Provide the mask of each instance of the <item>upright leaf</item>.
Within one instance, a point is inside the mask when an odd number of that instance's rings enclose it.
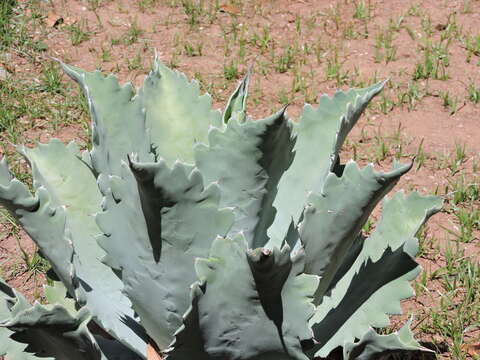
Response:
[[[247,74],[230,97],[228,101],[225,109],[222,116],[223,123],[227,123],[232,118],[236,118],[240,122],[244,122],[246,119],[246,104],[248,92],[248,88],[251,74],[249,69]]]
[[[294,141],[291,134],[291,125],[285,114],[285,108],[267,119],[253,121],[249,119],[242,123],[236,118],[231,118],[224,130],[213,128],[209,133],[209,146],[203,145],[196,146],[196,163],[207,183],[216,181],[222,192],[220,206],[232,207],[235,214],[235,223],[230,233],[233,237],[234,233],[243,232],[252,248],[261,247],[268,241],[267,232],[275,217],[276,211],[272,204],[277,193],[278,182],[293,160],[293,151]]]
[[[156,56],[152,69],[139,93],[146,117],[146,125],[150,130],[152,142],[158,155],[170,166],[177,160],[191,164],[195,163],[193,146],[197,143],[206,143],[209,130],[211,126],[218,127],[222,126],[221,112],[211,110],[211,98],[209,94],[200,95],[199,84],[195,81],[189,82],[184,74],[171,70],[160,62]]]
[[[213,184],[204,189],[202,178],[198,170],[177,162],[171,168],[161,159],[159,163],[136,163],[124,164],[122,178],[114,177],[101,179],[106,197],[104,205],[105,212],[97,216],[98,223],[105,234],[99,241],[106,252],[105,263],[121,273],[122,280],[125,286],[124,291],[131,300],[136,313],[140,316],[142,324],[161,349],[165,350],[172,342],[174,333],[182,324],[182,316],[190,305],[189,288],[196,279],[193,263],[195,258],[207,256],[212,241],[218,235],[225,235],[230,228],[233,219],[230,210],[218,210],[220,194],[218,187]]]
[[[372,211],[377,204],[392,188],[403,174],[411,168],[411,164],[405,165],[395,164],[392,172],[375,172],[372,163],[361,170],[356,163],[352,161],[346,165],[341,178],[332,172],[327,176],[321,194],[312,193],[308,198],[302,221],[299,227],[300,238],[305,248],[306,256],[306,273],[315,274],[321,277],[320,285],[316,292],[315,303],[320,303],[335,274],[345,260],[349,250]]]
[[[210,360],[214,359],[205,351],[204,345],[204,341],[200,327],[198,304],[199,298],[203,292],[199,283],[193,283],[191,291],[191,305],[187,310],[183,318],[183,325],[176,331],[174,341],[166,352],[167,359],[172,360],[185,360],[189,359],[204,360]]]
[[[198,259],[195,264],[200,281],[205,283],[205,291],[199,295],[198,312],[205,351],[214,358],[235,359],[255,359],[261,356],[283,359],[308,359],[303,353],[300,342],[305,335],[310,335],[307,324],[308,318],[312,315],[313,307],[309,300],[316,284],[316,279],[299,276],[297,265],[287,264],[290,260],[280,255],[278,263],[267,261],[269,268],[274,267],[278,270],[296,267],[297,271],[290,271],[287,277],[282,270],[283,276],[275,277],[270,285],[260,273],[264,257],[255,253],[250,256],[250,265],[245,256],[247,245],[243,236],[238,235],[232,239],[218,237],[214,242],[208,259]],[[278,298],[280,288],[282,311],[275,306],[273,298],[266,295],[269,290]],[[235,284],[228,291],[224,291],[225,284]],[[275,274],[273,268],[269,273]],[[294,317],[293,308],[297,310]],[[284,310],[291,308],[292,312]],[[252,274],[251,269],[257,274]]]
[[[79,159],[79,152],[73,143],[67,147],[57,140],[53,140],[48,144],[41,144],[35,149],[23,148],[21,150],[31,164],[35,187],[39,192],[45,189],[51,199],[50,207],[62,215],[63,227],[53,227],[62,234],[53,239],[49,238],[53,223],[47,222],[41,225],[41,237],[32,236],[48,259],[55,261],[54,256],[60,257],[68,254],[55,255],[62,249],[65,239],[71,240],[75,253],[76,290],[75,294],[77,302],[82,305],[87,305],[95,321],[99,322],[103,328],[113,336],[126,343],[141,354],[145,353],[145,343],[136,331],[132,330],[128,321],[135,323],[133,310],[127,297],[121,292],[123,285],[120,279],[104,264],[100,261],[105,252],[96,243],[96,236],[101,232],[95,221],[95,214],[101,210],[100,206],[102,199],[94,176],[86,164]],[[68,279],[67,285],[72,285],[72,280]],[[35,218],[36,223],[43,219]],[[70,266],[67,273],[71,276]],[[45,238],[48,243],[41,243]]]
[[[303,248],[299,248],[292,253],[289,246],[285,245],[280,252],[276,247],[272,250],[264,249],[256,249],[248,252],[248,260],[263,309],[269,318],[277,327],[289,349],[301,352],[298,340],[303,344],[312,341],[312,333],[307,321],[314,315],[313,296],[318,285],[319,277],[305,274],[305,252]]]
[[[292,217],[296,225],[297,224],[310,191],[320,192],[324,182],[329,172],[333,172],[334,168],[338,161],[338,153],[347,135],[359,118],[361,114],[373,97],[381,91],[384,86],[383,82],[364,89],[351,89],[347,92],[339,91],[331,98],[324,94],[320,99],[319,107],[315,109],[311,105],[306,105],[300,119],[299,123],[295,125],[294,130],[297,140],[294,148],[295,156],[291,166],[279,182],[279,188],[277,196],[273,204],[278,211],[275,220],[269,230],[269,234],[272,239],[268,246],[280,246],[287,233]]]
[[[360,339],[371,327],[380,328],[389,325],[388,314],[401,314],[400,300],[414,295],[409,283],[421,271],[413,259],[418,249],[418,242],[414,237],[422,224],[441,207],[441,199],[434,197],[423,197],[414,192],[405,198],[403,192],[398,192],[391,200],[385,199],[381,219],[374,232],[364,243],[361,251],[352,265],[324,298],[311,321],[313,331],[318,342],[316,356],[325,357],[334,348],[348,342],[353,342],[355,338]]]
[[[90,153],[93,168],[97,174],[102,173],[119,175],[120,171],[121,159],[126,161],[128,153],[136,153],[142,161],[153,161],[150,137],[145,125],[145,111],[141,99],[134,95],[135,91],[131,83],[121,86],[114,75],[105,76],[99,71],[87,72],[76,67],[61,63],[65,72],[81,86],[88,103],[92,121],[92,141],[93,147]]]
[[[170,166],[177,160],[193,164],[194,160],[193,145],[199,142],[206,143],[209,127],[222,127],[221,113],[211,109],[211,98],[209,94],[200,95],[199,84],[195,81],[189,82],[184,74],[169,69],[155,57],[153,67],[136,96],[131,84],[120,86],[116,78],[112,75],[105,77],[99,72],[87,72],[75,67],[63,64],[65,72],[80,84],[87,98],[93,121],[93,148],[91,152],[93,166],[97,173],[120,174],[120,159],[126,160],[127,154],[137,153],[140,161],[154,161],[153,154],[162,157]]]

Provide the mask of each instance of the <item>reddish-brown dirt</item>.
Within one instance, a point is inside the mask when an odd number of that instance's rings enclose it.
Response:
[[[155,48],[161,61],[200,81],[203,89],[211,90],[214,108],[222,108],[239,79],[225,79],[224,68],[234,62],[238,70],[238,78],[244,74],[249,66],[253,66],[254,75],[248,109],[251,116],[257,118],[266,116],[281,106],[281,91],[290,92],[295,78],[304,84],[303,90],[294,91],[289,100],[288,114],[298,118],[304,102],[316,102],[320,93],[332,94],[336,89],[389,78],[384,94],[387,99],[384,112],[381,107],[382,97],[363,116],[344,149],[343,160],[356,156],[360,163],[375,162],[379,168],[388,168],[400,146],[401,160],[407,161],[417,155],[421,145],[425,156],[425,164],[403,177],[395,189],[416,190],[445,196],[446,209],[429,221],[427,238],[434,240],[430,247],[441,250],[425,254],[419,261],[429,274],[446,264],[441,249],[451,245],[454,238],[448,230],[458,232],[459,225],[451,207],[451,185],[461,174],[469,182],[476,182],[478,157],[480,149],[480,105],[469,100],[468,85],[480,86],[480,54],[473,54],[468,62],[464,38],[480,34],[480,1],[468,1],[469,11],[465,11],[466,1],[369,0],[364,2],[369,9],[368,21],[355,17],[355,5],[361,1],[299,0],[259,0],[220,2],[219,7],[212,1],[203,1],[204,14],[198,16],[194,26],[181,1],[155,1],[142,12],[137,1],[121,0],[101,1],[94,10],[91,1],[65,0],[51,0],[40,5],[42,25],[30,34],[36,39],[41,39],[49,48],[32,63],[26,60],[22,53],[11,50],[13,72],[18,76],[40,73],[43,64],[53,57],[88,70],[99,69],[105,72],[115,72],[122,81],[131,81],[139,87],[147,73]],[[27,294],[31,300],[38,297],[38,284],[42,282],[42,275],[34,282],[22,262],[17,241],[11,233],[11,224],[2,224],[0,230],[0,262],[9,282]],[[442,39],[449,27],[453,29],[447,51],[448,59],[448,79],[413,79],[416,66],[424,61],[427,42],[445,44],[448,40]],[[39,119],[23,135],[24,142],[45,141],[54,136],[66,141],[80,139],[82,146],[88,142],[84,124],[61,124],[53,131],[48,125],[49,119]],[[438,303],[442,289],[438,279],[427,283],[428,291],[404,303],[405,313],[418,313],[414,329],[429,316],[429,309]],[[378,35],[384,33],[401,18],[399,30],[391,30],[396,59],[388,62],[375,60]],[[414,84],[423,95],[410,110],[407,104],[390,106],[387,101],[396,102],[399,95],[406,92],[409,84]],[[72,45],[72,32],[67,24],[49,25],[49,19],[56,19],[81,27],[90,37],[76,46]],[[478,260],[480,256],[479,235],[475,228],[473,241],[459,244],[465,251],[465,255]],[[291,65],[283,72],[276,71],[276,65],[288,46],[298,48]],[[459,146],[465,146],[466,158],[454,172],[449,166]],[[435,334],[423,334],[415,331],[417,338],[438,343],[451,343]],[[328,64],[340,63],[340,82],[327,75]],[[20,230],[17,237],[28,254],[35,250],[24,232]],[[478,326],[466,334],[467,342],[480,342]],[[444,99],[446,92],[456,101],[456,111],[452,114]],[[201,54],[189,56],[186,43],[201,46]],[[131,44],[126,38],[133,26],[142,30]],[[377,156],[382,142],[387,146],[384,156]],[[262,36],[269,37],[265,47],[257,44]],[[395,317],[395,327],[407,317]],[[245,56],[238,56],[244,46]],[[140,64],[131,65],[138,57]],[[453,358],[449,352],[443,358]],[[425,35],[429,27],[432,35]]]

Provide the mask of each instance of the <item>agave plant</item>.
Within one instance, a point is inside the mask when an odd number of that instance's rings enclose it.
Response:
[[[409,283],[420,271],[414,259],[419,247],[415,235],[426,219],[440,209],[441,201],[437,198],[399,192],[384,200],[381,218],[369,238],[362,235],[362,228],[372,211],[412,165],[395,163],[389,172],[375,171],[372,164],[362,168],[352,161],[342,165],[338,155],[346,137],[372,98],[382,90],[384,83],[321,97],[318,108],[306,105],[298,123],[288,119],[285,108],[267,118],[254,121],[245,114],[249,74],[230,97],[223,113],[211,110],[211,96],[201,95],[197,83],[155,61],[152,70],[136,94],[131,84],[120,85],[116,78],[62,64],[66,73],[80,84],[88,101],[92,120],[92,149],[82,151],[73,143],[66,145],[55,139],[34,148],[18,147],[32,168],[34,193],[10,173],[5,158],[0,165],[0,203],[17,219],[51,265],[54,285],[45,288],[50,305],[31,304],[4,282],[0,282],[0,354],[11,360],[44,358],[67,359],[146,359],[147,347],[172,360],[308,359],[327,356],[334,348],[343,347],[343,359],[370,359],[381,353],[424,350],[414,339],[408,323],[398,332],[380,336],[374,329],[389,326],[389,314],[400,314],[400,300],[413,295]]]

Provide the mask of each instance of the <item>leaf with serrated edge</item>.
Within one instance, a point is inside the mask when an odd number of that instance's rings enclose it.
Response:
[[[420,351],[431,352],[431,350],[422,347],[413,337],[410,327],[412,320],[411,318],[400,330],[394,333],[386,335],[378,335],[374,329],[370,329],[359,341],[354,343],[348,342],[344,345],[343,352],[343,360],[369,360],[374,358],[379,355],[386,355],[390,353],[402,352],[402,355],[409,351]]]
[[[209,259],[197,259],[196,264],[197,273],[200,281],[205,283],[206,291],[199,296],[198,303],[198,312],[205,351],[214,358],[221,357],[227,359],[250,359],[260,355],[275,356],[279,359],[308,359],[302,352],[297,331],[303,318],[303,327],[308,330],[307,321],[313,309],[311,305],[306,307],[302,302],[309,297],[305,295],[305,289],[310,290],[310,296],[314,290],[315,280],[305,283],[303,278],[297,278],[298,273],[294,271],[284,285],[287,295],[282,294],[282,300],[285,304],[285,308],[299,306],[302,310],[297,313],[298,319],[293,319],[291,313],[282,312],[283,319],[278,319],[278,314],[273,308],[272,303],[263,297],[269,310],[267,315],[255,285],[255,280],[246,257],[247,245],[244,237],[240,234],[232,238],[218,238],[213,242]],[[228,291],[224,291],[225,284],[235,284]],[[294,298],[293,292],[301,289]],[[291,284],[290,280],[297,284]]]
[[[291,134],[291,125],[285,114],[285,108],[270,117],[262,120],[255,120],[248,119],[242,123],[236,118],[231,118],[224,130],[212,128],[209,134],[209,145],[200,145],[196,147],[196,164],[205,178],[205,183],[216,182],[222,191],[221,206],[233,207],[236,219],[235,223],[230,232],[230,237],[242,230],[251,248],[264,246],[268,240],[267,230],[274,220],[276,210],[272,205],[277,192],[277,185],[282,175],[290,165],[293,158],[292,150],[294,143]]]
[[[0,278],[0,322],[8,321],[18,312],[22,311],[28,308],[30,305],[24,297],[20,294],[19,294]],[[34,355],[24,351],[27,345],[16,341],[11,338],[14,332],[4,327],[0,327],[0,357],[7,356],[7,359],[22,360],[35,360],[40,359]],[[53,360],[53,358],[41,358],[47,360]]]
[[[215,183],[204,189],[202,178],[199,171],[177,161],[171,168],[161,159],[159,163],[136,163],[124,164],[122,177],[101,178],[101,188],[105,193],[104,212],[97,216],[98,224],[105,234],[99,242],[107,254],[104,260],[109,266],[121,272],[121,276],[125,286],[124,291],[130,299],[136,312],[140,317],[142,324],[161,350],[165,350],[172,341],[174,332],[182,325],[182,316],[189,306],[189,286],[197,280],[193,264],[195,258],[207,256],[211,244],[217,235],[225,235],[231,227],[233,216],[229,209],[219,210],[218,205],[221,193]],[[145,217],[137,216],[144,213]]]
[[[355,162],[349,161],[345,167],[341,177],[331,172],[327,177],[320,194],[312,193],[308,198],[302,221],[299,227],[300,238],[306,252],[306,273],[317,275],[321,277],[320,284],[315,296],[315,303],[319,304],[334,275],[344,261],[349,249],[372,211],[379,201],[390,191],[400,178],[404,174],[411,168],[411,164],[402,165],[394,164],[393,170],[387,173],[374,171],[372,163],[361,170]]]
[[[121,86],[114,75],[104,76],[100,71],[88,72],[76,67],[60,63],[66,73],[80,85],[86,97],[92,119],[92,149],[90,153],[92,165],[96,173],[119,174],[120,170],[121,160],[126,160],[129,153],[136,153],[141,161],[153,161],[154,157],[151,153],[151,144],[149,135],[146,128],[145,119],[145,113],[141,99],[134,96],[135,90],[130,83]]]
[[[28,344],[27,345],[26,351],[43,356],[51,356],[58,360],[101,360],[101,352],[93,336],[88,329],[87,325],[91,318],[85,307],[73,316],[64,308],[60,305],[46,306],[37,303],[31,307],[20,312],[7,321],[0,324],[3,328],[4,326],[15,333],[11,336],[16,341]]]
[[[319,105],[316,109],[309,105],[305,106],[299,122],[294,126],[294,133],[297,138],[294,149],[295,157],[289,169],[281,178],[277,196],[273,204],[277,211],[275,220],[268,232],[271,239],[267,247],[280,246],[288,230],[292,218],[297,225],[310,190],[319,193],[329,172],[333,171],[338,159],[338,152],[348,134],[372,98],[382,90],[384,83],[382,82],[365,89],[351,89],[347,92],[339,91],[332,97],[325,95],[321,96]]]
[[[75,359],[129,360],[139,360],[143,358],[126,348],[123,344],[116,340],[107,339],[99,335],[94,336],[89,332],[87,325],[91,318],[85,307],[77,312],[74,308],[67,309],[63,305],[55,304],[44,305],[36,304],[32,307],[23,296],[10,287],[0,278],[0,356],[5,355],[7,359],[23,360],[46,359],[68,360]],[[58,285],[56,281],[56,286],[48,288],[49,299],[63,301],[67,290]],[[71,308],[73,300],[68,300],[67,305]],[[38,352],[39,358],[33,354]]]
[[[307,321],[313,316],[315,307],[312,302],[315,291],[318,286],[319,276],[305,274],[305,251],[301,246],[292,254],[289,246],[285,245],[280,252],[276,247],[272,250],[264,249],[249,250],[247,259],[249,263],[261,303],[268,318],[272,320],[281,333],[283,338],[289,349],[297,351],[298,345],[297,341],[312,341],[312,332]]]
[[[191,164],[195,163],[193,146],[197,143],[206,143],[210,127],[222,127],[221,112],[211,110],[211,98],[209,94],[200,95],[199,83],[194,80],[189,82],[184,74],[170,69],[161,63],[156,55],[154,61],[153,68],[145,80],[143,87],[139,91],[138,96],[142,99],[142,103],[145,110],[146,120],[146,125],[150,129],[151,139],[158,155],[171,166],[177,160]]]
[[[413,259],[418,250],[418,242],[414,237],[421,226],[427,219],[441,208],[441,200],[436,197],[423,197],[414,192],[405,197],[403,192],[398,192],[390,199],[385,199],[381,219],[374,232],[363,244],[362,250],[351,267],[341,278],[331,290],[330,295],[324,297],[321,305],[316,309],[316,313],[310,322],[318,342],[316,356],[324,357],[337,346],[343,345],[344,341],[352,341],[356,338],[360,338],[372,327],[380,328],[389,325],[388,314],[401,314],[400,300],[414,295],[409,282],[415,278],[420,270]]]
[[[76,280],[79,286],[75,292],[76,301],[81,305],[87,305],[95,321],[99,322],[106,331],[141,354],[145,353],[146,344],[140,336],[127,324],[127,320],[134,322],[134,313],[127,297],[121,292],[123,285],[121,281],[110,268],[100,261],[104,253],[96,241],[96,236],[101,233],[95,221],[95,214],[101,210],[102,197],[93,174],[89,168],[78,158],[79,152],[76,146],[72,143],[66,146],[57,140],[53,140],[48,144],[41,144],[35,149],[24,148],[20,149],[31,164],[35,188],[45,188],[51,198],[51,206],[57,211],[64,211],[65,221],[64,236],[71,240],[76,254],[74,258],[75,264]],[[41,250],[51,261],[49,253],[58,251],[56,243],[50,243]],[[50,224],[46,222],[42,230],[48,232]],[[40,243],[38,238],[32,238]]]
[[[201,360],[213,360],[204,348],[204,342],[201,331],[199,321],[198,301],[203,292],[201,289],[202,285],[198,283],[194,283],[192,286],[190,295],[191,303],[183,317],[183,325],[179,328],[175,334],[175,339],[169,348],[165,353],[168,360],[186,360],[190,359]]]
[[[70,292],[73,293],[70,275],[71,260],[73,250],[68,235],[65,234],[66,213],[64,207],[57,207],[47,190],[43,187],[38,188],[33,197],[26,185],[13,177],[8,168],[6,158],[3,158],[0,164],[0,204],[6,208],[14,218],[16,218],[30,237],[36,242],[43,255],[49,260],[55,272],[66,285]]]
[[[210,127],[222,127],[222,117],[220,112],[211,110],[212,101],[209,94],[201,95],[198,82],[194,80],[189,82],[184,74],[170,69],[161,63],[156,54],[152,69],[138,93],[133,97],[134,90],[131,84],[120,86],[115,76],[111,75],[105,77],[99,72],[86,72],[70,65],[62,64],[65,72],[81,85],[87,98],[93,121],[93,138],[92,163],[97,172],[117,175],[121,172],[119,159],[126,160],[127,153],[137,153],[140,161],[153,161],[151,151],[171,165],[178,159],[193,165],[194,159],[193,146],[199,142],[206,143]]]

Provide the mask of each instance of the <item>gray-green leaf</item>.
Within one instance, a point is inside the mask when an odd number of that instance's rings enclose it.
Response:
[[[184,74],[170,69],[164,65],[155,57],[153,67],[138,95],[141,99],[145,113],[147,126],[150,130],[151,138],[156,153],[171,166],[177,160],[191,164],[195,163],[193,146],[197,143],[206,143],[210,126],[222,127],[221,112],[211,110],[211,98],[209,94],[200,95],[199,84],[194,80],[189,82]]]
[[[370,329],[359,341],[354,343],[350,342],[345,343],[343,350],[343,356],[344,360],[369,360],[379,356],[380,355],[384,356],[393,353],[399,352],[403,353],[411,351],[419,351],[430,352],[430,350],[423,347],[414,339],[410,327],[412,319],[411,319],[397,332],[386,335],[378,335],[374,329]]]
[[[273,266],[283,274],[272,282],[271,289],[266,289],[269,285],[260,274],[262,255],[250,254],[250,265],[246,258],[247,244],[244,237],[240,234],[231,239],[227,238],[217,238],[213,244],[209,259],[197,259],[196,264],[197,273],[201,282],[205,283],[205,292],[201,293],[198,302],[198,312],[205,351],[215,358],[220,357],[230,360],[263,358],[260,356],[271,356],[280,359],[308,359],[302,352],[300,340],[311,335],[308,330],[307,322],[314,308],[310,302],[316,283],[316,279],[300,275],[296,266],[278,252],[278,263],[267,261],[267,267]],[[273,304],[274,299],[264,294],[270,290],[278,295],[282,281],[281,297],[280,301],[283,305],[281,310]],[[287,268],[296,268],[286,276]],[[226,284],[235,284],[225,291]],[[256,272],[256,276],[249,270]]]
[[[220,191],[214,183],[204,189],[202,178],[198,170],[177,162],[171,168],[162,160],[157,163],[136,163],[124,164],[122,178],[114,177],[100,179],[106,196],[104,205],[105,211],[97,216],[98,223],[105,234],[99,241],[107,253],[104,262],[121,273],[122,280],[125,286],[124,291],[132,301],[135,310],[149,334],[156,342],[162,351],[172,342],[174,333],[182,324],[182,316],[190,305],[189,292],[190,285],[197,280],[193,264],[195,258],[207,256],[212,242],[217,235],[224,235],[229,231],[234,217],[229,209],[219,210]]]
[[[316,305],[320,303],[324,294],[335,274],[344,261],[349,249],[372,211],[377,204],[392,188],[403,174],[411,168],[411,164],[403,165],[395,164],[392,172],[375,172],[372,163],[361,170],[355,162],[351,161],[344,168],[343,174],[339,177],[331,172],[326,178],[320,193],[312,193],[308,198],[302,221],[299,227],[300,238],[305,248],[306,258],[306,273],[315,274],[322,277],[315,298]]]
[[[272,204],[277,193],[277,186],[281,177],[291,164],[293,157],[292,149],[295,143],[291,134],[291,124],[285,114],[285,108],[270,117],[262,120],[248,119],[244,122],[240,122],[237,118],[231,118],[224,130],[213,128],[209,133],[209,146],[201,145],[196,147],[196,163],[205,178],[206,183],[217,182],[222,192],[220,206],[232,207],[235,214],[235,223],[229,235],[233,237],[234,233],[243,232],[251,248],[261,247],[268,241],[267,230],[274,221],[276,211]]]
[[[40,187],[33,197],[26,185],[13,177],[8,168],[6,158],[3,158],[0,164],[0,202],[23,227],[29,236],[34,239],[45,257],[49,260],[56,274],[66,285],[71,293],[73,293],[73,289],[70,275],[72,254],[73,250],[68,238],[65,234],[66,213],[64,207],[56,207],[52,197],[44,187]]]
[[[67,290],[63,283],[59,281],[54,281],[53,285],[44,285],[44,294],[49,304],[59,304],[63,306],[69,313],[73,315],[77,312],[75,303],[74,299],[67,297]]]
[[[102,173],[120,175],[121,159],[126,161],[128,153],[136,153],[142,161],[153,161],[150,137],[147,131],[145,121],[145,113],[141,99],[134,96],[135,90],[130,83],[120,86],[117,79],[114,75],[105,76],[99,71],[87,72],[79,68],[61,63],[65,72],[80,85],[88,102],[92,120],[92,143],[93,147],[90,153],[92,165],[97,174]]]
[[[347,341],[353,342],[355,338],[359,339],[372,327],[380,328],[389,325],[388,314],[401,314],[400,300],[414,295],[409,282],[417,276],[420,270],[414,259],[418,249],[418,242],[414,237],[422,224],[433,214],[441,208],[441,200],[436,197],[423,197],[416,193],[404,196],[403,192],[398,192],[392,198],[384,201],[382,217],[373,234],[363,242],[362,249],[348,271],[340,279],[324,298],[310,322],[318,342],[316,356],[326,357],[331,350]]]
[[[135,323],[133,310],[127,297],[121,292],[123,284],[110,268],[100,261],[104,252],[96,242],[96,238],[101,232],[95,221],[95,216],[101,209],[102,198],[94,175],[86,164],[81,160],[79,151],[73,143],[67,146],[54,139],[48,144],[41,144],[35,149],[22,148],[21,151],[31,164],[34,181],[34,186],[39,194],[45,190],[48,194],[53,215],[60,214],[63,228],[51,219],[41,224],[42,218],[37,216],[33,219],[38,227],[38,231],[31,234],[41,249],[43,254],[57,267],[57,257],[64,262],[71,259],[71,253],[60,252],[68,241],[72,242],[75,253],[75,279],[77,288],[73,294],[80,305],[87,305],[95,321],[99,322],[103,328],[113,336],[127,344],[141,354],[145,354],[146,344],[136,331],[132,330],[127,320]],[[68,262],[68,269],[61,269],[71,277],[71,266]],[[72,281],[69,277],[66,281],[62,276],[62,281],[72,287]],[[56,237],[48,237],[53,229]]]
[[[251,71],[249,70],[246,75],[238,86],[234,92],[230,97],[228,101],[225,109],[222,116],[223,123],[228,123],[231,118],[236,118],[240,122],[244,122],[246,118],[246,103],[247,99],[249,82],[250,82]]]
[[[204,350],[204,340],[202,337],[199,320],[198,300],[203,292],[199,283],[193,283],[190,297],[191,301],[191,305],[187,310],[183,318],[183,325],[179,328],[175,334],[175,339],[168,350],[165,353],[168,360],[187,360],[191,359],[202,360],[212,360],[212,357]]]
[[[73,317],[66,309],[59,305],[48,306],[44,306],[37,303],[31,307],[18,313],[12,318],[0,324],[3,327],[5,327],[14,332],[11,338],[18,342],[27,344],[25,351],[35,354],[42,357],[53,357],[58,360],[100,360],[102,356],[101,352],[93,336],[88,329],[87,325],[90,320],[90,316],[88,312],[85,308],[81,310]]]
[[[30,305],[24,297],[20,294],[19,294],[0,278],[0,322],[9,321],[16,314],[30,307]],[[21,360],[37,360],[39,358],[32,354],[24,351],[27,345],[16,341],[10,337],[14,334],[14,332],[4,327],[0,327],[0,356],[6,356],[10,359]],[[53,358],[48,358],[47,360],[53,360]]]
[[[275,221],[269,229],[270,240],[269,247],[274,246],[279,247],[284,239],[292,219],[297,224],[310,191],[320,192],[326,177],[334,168],[338,161],[338,153],[347,135],[359,118],[361,114],[372,98],[382,90],[384,84],[383,82],[364,89],[351,89],[347,92],[339,91],[331,98],[324,94],[320,99],[319,107],[315,109],[311,105],[306,105],[300,119],[299,123],[295,125],[294,130],[297,140],[294,148],[295,156],[291,166],[281,179],[279,183],[278,194],[273,204],[277,210]]]

